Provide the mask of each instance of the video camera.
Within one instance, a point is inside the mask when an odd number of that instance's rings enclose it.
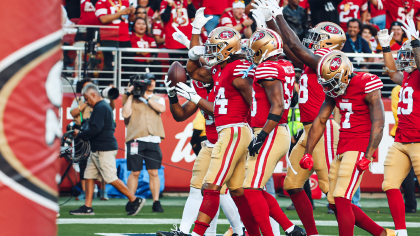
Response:
[[[154,75],[150,73],[145,73],[147,74],[139,75],[141,74],[134,75],[130,77],[130,85],[133,85],[134,87],[133,92],[132,90],[133,97],[142,97],[147,89],[147,86],[151,85],[151,79],[155,79]]]
[[[101,96],[108,99],[113,100],[117,99],[119,96],[119,90],[116,88],[112,87],[108,87],[104,89],[99,91]],[[89,77],[77,82],[76,87],[76,91],[77,93],[81,93],[84,84],[90,82],[98,86],[98,84],[96,80],[91,80]]]

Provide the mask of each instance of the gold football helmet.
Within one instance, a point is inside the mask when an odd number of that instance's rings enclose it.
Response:
[[[397,70],[401,71],[403,70],[409,73],[413,72],[417,67],[415,61],[413,52],[411,44],[411,41],[407,40],[400,49],[397,53],[397,57],[396,64]]]
[[[230,27],[218,27],[211,31],[209,35],[207,40],[204,45],[206,47],[206,51],[203,56],[207,61],[207,65],[212,66],[224,61],[228,59],[233,55],[241,51],[241,36],[239,32],[234,29]]]
[[[253,33],[248,43],[247,58],[251,59],[253,63],[257,65],[270,57],[283,53],[283,47],[282,49],[283,43],[281,38],[275,31],[268,29],[264,28],[260,29]]]
[[[343,95],[350,81],[351,77],[353,73],[353,66],[349,59],[343,52],[339,51],[332,51],[321,58],[318,64],[317,71],[318,77],[318,81],[322,86],[325,93],[329,96],[334,98]]]
[[[330,22],[321,22],[313,28],[309,30],[309,35],[308,39],[304,38],[302,43],[309,49],[314,51],[323,48],[329,48],[333,50],[341,50],[345,43],[346,37],[345,33],[340,26],[334,23]]]

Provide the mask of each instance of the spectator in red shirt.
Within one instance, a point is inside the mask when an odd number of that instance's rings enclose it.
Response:
[[[167,49],[180,49],[187,50],[185,46],[173,39],[172,34],[176,32],[174,26],[175,26],[188,37],[189,41],[191,39],[192,33],[191,19],[195,17],[196,10],[191,0],[186,1],[184,0],[162,0],[160,9],[161,17],[164,24],[164,28],[163,30],[166,37],[165,41]],[[171,58],[188,58],[187,53],[170,53],[169,56]]]
[[[156,48],[157,45],[153,37],[148,34],[148,26],[147,22],[145,18],[138,18],[134,21],[134,25],[130,39],[132,48],[140,48],[144,49],[151,48]],[[146,72],[146,68],[149,68],[149,72],[161,72],[158,67],[153,67],[153,66],[160,65],[159,61],[155,61],[156,53],[144,52],[137,52],[133,63],[139,65],[143,65],[134,68],[136,72]],[[153,65],[150,67],[144,67],[144,65]],[[150,59],[145,59],[144,57],[148,58]]]
[[[97,0],[82,0],[80,5],[80,9],[81,13],[80,16],[80,20],[77,25],[101,25],[101,23],[95,14],[96,9],[95,7]],[[88,27],[79,27],[75,37],[75,42],[86,41],[94,40],[95,34],[98,30],[98,28]],[[98,32],[98,36],[97,40],[99,41],[99,32]]]
[[[165,42],[165,36],[163,27],[163,23],[160,18],[160,15],[156,20],[154,24],[153,23],[153,28],[152,32],[158,47],[159,48],[164,48],[166,47]]]
[[[151,30],[153,23],[154,22],[153,17],[149,17],[147,13],[147,8],[146,8],[142,6],[137,6],[136,9],[136,13],[135,11],[136,18],[142,18],[147,19],[148,29],[148,31],[147,33],[150,34],[151,32],[149,30]]]
[[[99,0],[96,5],[96,10],[95,14],[99,19],[101,23],[107,26],[115,26],[119,29],[110,29],[102,28],[100,29],[101,39],[101,46],[108,47],[118,47],[122,48],[127,47],[131,47],[129,32],[128,17],[129,16],[131,21],[135,19],[135,8],[129,6],[129,0]],[[104,70],[113,70],[114,62],[114,56],[112,52],[108,51],[104,51]],[[124,64],[128,62],[123,60]]]
[[[234,28],[236,30],[242,34],[245,34],[245,30],[249,27],[248,31],[252,34],[252,31],[251,31],[249,26],[251,26],[253,22],[245,13],[245,5],[243,1],[240,0],[238,1],[233,2],[232,6],[232,10],[230,10],[224,13],[221,18],[219,26],[225,26]],[[248,32],[247,34],[247,35],[249,39],[250,34]]]

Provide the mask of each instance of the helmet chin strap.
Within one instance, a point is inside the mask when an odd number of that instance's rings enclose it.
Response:
[[[334,49],[339,46],[338,45],[338,44],[334,46],[329,48],[332,50]]]

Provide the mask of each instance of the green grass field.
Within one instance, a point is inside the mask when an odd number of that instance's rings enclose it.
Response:
[[[164,231],[169,231],[174,223],[179,225],[186,197],[165,197],[160,200],[165,211],[164,213],[152,213],[152,201],[148,200],[138,215],[131,217],[127,216],[124,207],[127,200],[123,199],[112,199],[105,201],[94,200],[93,206],[95,214],[94,216],[74,216],[68,214],[69,210],[76,209],[85,202],[72,200],[66,204],[60,207],[60,216],[57,222],[60,236],[111,235],[115,236],[139,234],[154,233],[159,230]],[[393,228],[393,222],[391,217],[386,199],[361,199],[362,208],[371,218],[382,226],[389,228]],[[326,199],[316,201],[316,208],[314,212],[315,218],[317,222],[318,230],[321,235],[338,235],[338,229],[335,216],[327,214]],[[408,235],[412,236],[416,235],[420,235],[420,213],[406,214],[406,218],[408,230]],[[220,211],[219,221],[217,229],[218,234],[222,234],[228,229],[229,225],[224,214]],[[296,224],[301,224],[295,211],[285,211],[288,217]],[[279,205],[284,208],[292,202],[288,198],[278,198]],[[370,235],[367,232],[356,227],[355,230],[355,235]],[[64,202],[68,198],[60,198],[60,203]],[[285,235],[282,229],[280,234]]]

